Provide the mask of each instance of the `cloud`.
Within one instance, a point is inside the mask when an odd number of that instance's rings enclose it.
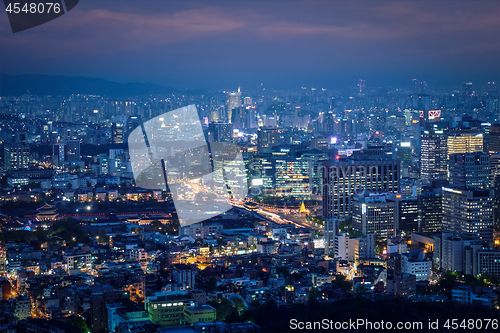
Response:
[[[277,20],[273,23],[262,26],[259,30],[262,36],[275,39],[318,35],[326,37],[361,40],[387,40],[425,36],[437,36],[449,33],[461,33],[471,31],[478,31],[491,29],[498,32],[500,27],[500,6],[494,3],[476,2],[474,8],[469,2],[453,2],[445,1],[443,7],[443,2],[423,1],[400,1],[396,2],[379,1],[339,3],[335,0],[329,3],[316,2],[318,11],[321,12],[320,8],[331,14],[330,18],[321,24],[314,22],[314,18],[307,23],[288,20]],[[459,6],[450,6],[457,3]]]
[[[76,10],[48,24],[17,34],[5,34],[2,39],[2,45],[21,49],[29,47],[39,51],[38,56],[65,55],[76,54],[80,52],[97,55],[123,52],[141,48],[149,48],[172,44],[218,34],[242,28],[246,23],[241,20],[236,20],[214,7],[207,7],[203,8],[183,10],[172,13],[134,13],[114,11],[108,9]]]

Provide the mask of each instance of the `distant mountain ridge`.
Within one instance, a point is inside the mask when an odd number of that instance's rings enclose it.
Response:
[[[0,96],[20,96],[28,93],[41,96],[48,95],[61,95],[84,94],[117,97],[134,96],[156,94],[173,94],[182,92],[172,88],[150,83],[118,83],[99,78],[75,77],[44,75],[38,75],[30,74],[14,76],[0,73]]]

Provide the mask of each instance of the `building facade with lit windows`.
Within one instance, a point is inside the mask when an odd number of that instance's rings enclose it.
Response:
[[[354,194],[362,194],[366,191],[373,193],[398,193],[400,180],[400,166],[398,160],[388,159],[376,159],[372,160],[340,160],[325,162],[323,164],[323,214],[324,218],[340,217],[347,217],[352,215],[352,205]]]
[[[484,190],[490,188],[490,154],[483,152],[477,152],[473,153],[467,153],[453,154],[449,155],[449,178],[450,186],[455,187],[465,187],[473,189],[479,189]]]
[[[449,230],[454,235],[464,238],[471,238],[490,243],[493,239],[493,191],[486,190],[476,190],[456,188],[443,188],[443,229]]]
[[[451,130],[448,131],[447,143],[448,155],[453,154],[458,154],[478,152],[483,152],[483,133],[476,129],[462,128],[457,129]]]
[[[421,133],[420,168],[421,179],[423,183],[430,182],[437,179],[447,179],[447,138],[446,129],[441,127],[428,127]]]
[[[378,236],[389,237],[395,237],[398,226],[398,202],[387,199],[387,194],[365,194],[363,195],[355,196],[352,205],[352,226],[355,231],[364,234],[372,233]]]
[[[309,161],[299,158],[295,158],[279,158],[274,160],[275,164],[274,171],[275,169],[274,190],[275,196],[284,197],[292,196],[298,198],[306,198],[310,197],[309,168]]]
[[[429,233],[440,232],[442,229],[442,187],[436,187],[440,184],[435,183],[431,186],[422,187],[421,193],[418,197],[418,228],[419,232]]]
[[[28,169],[29,165],[30,147],[24,144],[14,144],[16,145],[7,146],[7,144],[4,148],[4,167],[6,171]]]
[[[184,308],[187,306],[195,306],[196,303],[191,295],[186,291],[182,292],[176,291],[178,292],[171,291],[173,292],[163,292],[155,294],[154,296],[146,297],[144,306],[146,311],[149,313],[149,317],[152,322],[160,326],[177,326],[185,323],[184,312]]]

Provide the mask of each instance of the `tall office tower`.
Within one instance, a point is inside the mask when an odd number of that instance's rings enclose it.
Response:
[[[67,140],[65,143],[65,160],[70,162],[73,161],[80,161],[80,141],[78,140]]]
[[[483,152],[483,134],[479,129],[475,128],[456,128],[448,131],[447,144],[448,152],[447,150],[448,155],[459,153]]]
[[[352,202],[352,226],[354,230],[363,234],[363,235],[371,233],[384,237],[395,237],[398,229],[398,202],[387,199],[387,194],[370,194],[366,192],[362,195],[355,195]]]
[[[323,178],[322,167],[323,162],[328,160],[327,154],[318,150],[314,149],[302,154],[301,159],[309,163],[308,169],[309,183],[309,190],[312,196],[318,196],[322,197],[323,182]]]
[[[250,97],[244,97],[243,102],[245,103],[242,103],[246,106],[248,106],[252,105],[252,98]]]
[[[12,145],[4,145],[4,167],[6,171],[13,170],[29,169],[29,163],[30,147],[25,144],[16,144]]]
[[[494,195],[492,199],[493,201],[493,219],[494,227],[496,228],[500,226],[500,177],[498,177],[495,183],[494,187],[492,187],[492,188]]]
[[[489,127],[489,136],[488,151],[491,153],[495,153],[500,152],[500,124],[494,124]]]
[[[252,129],[257,127],[257,107],[255,106],[250,106],[252,107],[247,107],[247,129],[253,128]]]
[[[420,154],[421,170],[420,170],[422,182],[427,183],[437,179],[447,179],[447,139],[446,130],[438,127],[433,127],[427,126],[427,129],[424,130],[421,135],[421,150]]]
[[[491,191],[451,188],[445,187],[443,190],[443,228],[449,231],[455,235],[464,238],[471,238],[483,241],[491,242],[493,238],[493,191]]]
[[[124,142],[124,128],[122,124],[118,123],[113,123],[111,127],[111,143],[115,144],[119,144]]]
[[[290,157],[286,158],[276,158],[274,161],[275,166],[274,167],[275,172],[274,175],[274,195],[280,197],[285,197],[292,196],[296,198],[310,198],[309,181],[309,161],[299,158]]]
[[[221,194],[229,193],[232,198],[241,193],[246,193],[247,185],[247,173],[242,159],[237,158],[238,154],[241,154],[240,149],[237,145],[231,144],[217,145],[217,153],[214,153],[214,147],[212,144],[212,161],[214,170],[224,170],[224,172],[214,172],[215,187],[214,192],[218,192]],[[204,164],[203,158],[197,158],[196,162],[200,167],[201,170],[207,170],[208,166]],[[191,165],[195,165],[195,163],[191,163]],[[203,151],[201,156],[204,156]],[[227,184],[229,188],[225,185]]]
[[[233,124],[229,123],[209,123],[209,137],[212,139],[209,141],[218,142],[232,142],[233,138]]]
[[[390,159],[366,160],[340,160],[325,162],[323,164],[323,214],[324,218],[340,217],[347,217],[351,215],[351,204],[354,194],[362,194],[365,190],[375,193],[384,193],[382,192],[397,193],[399,190],[400,174],[399,169],[399,161]]]
[[[248,109],[248,108],[242,106],[242,107],[233,108],[232,117],[232,122],[234,126],[234,128],[240,129],[244,129],[248,128],[248,118],[247,114],[249,110]]]
[[[125,135],[127,138],[129,134],[136,128],[141,125],[142,121],[140,116],[130,116],[126,121],[126,128]]]
[[[65,144],[60,142],[58,143],[54,143],[52,146],[52,164],[58,167],[63,165],[66,160]]]
[[[499,181],[500,183],[500,153],[491,153],[490,156],[490,187],[493,188]]]
[[[210,110],[209,122],[219,122],[221,119],[220,114],[220,110],[217,108]]]
[[[395,147],[397,157],[400,160],[402,169],[405,169],[411,167],[413,148],[412,150],[411,143],[409,142],[401,142],[400,146],[396,148]]]
[[[414,232],[418,231],[418,214],[418,198],[415,196],[405,196],[395,195],[395,200],[398,204],[398,229],[408,232]],[[392,199],[392,196],[388,197]]]
[[[290,143],[289,137],[287,132],[283,129],[271,128],[260,128],[258,131],[258,136],[257,140],[258,148],[258,152],[262,152],[264,148],[269,148],[274,146],[283,144]]]
[[[357,241],[357,249],[358,255],[360,260],[366,259],[375,258],[376,236],[375,234],[371,233],[370,233],[356,239]]]
[[[479,189],[484,190],[490,188],[490,155],[485,152],[475,152],[477,153],[455,154],[449,155],[449,184],[453,187],[466,187],[472,189]]]
[[[442,229],[442,189],[436,183],[433,186],[423,187],[421,193],[418,197],[418,218],[419,226],[418,231],[428,233],[440,232]]]
[[[241,93],[240,89],[239,87],[237,92],[231,92],[227,94],[227,119],[230,124],[232,121],[232,116],[233,110],[234,108],[238,108],[242,106]]]
[[[360,79],[359,80],[359,85],[358,83],[359,89],[359,93],[363,93],[365,88],[366,82],[366,80]]]
[[[443,270],[452,271],[456,271],[460,272],[463,271],[464,243],[463,239],[454,235],[450,231],[443,230],[441,234],[433,237],[434,243],[434,258],[433,258],[435,267]]]
[[[495,227],[500,226],[500,153],[494,153],[490,155],[490,189],[494,190],[493,203],[493,211],[494,225]]]
[[[338,233],[339,229],[339,223],[338,219],[334,218],[330,218],[325,220],[325,254],[330,255],[328,254],[333,254],[335,250],[334,247],[335,239]]]

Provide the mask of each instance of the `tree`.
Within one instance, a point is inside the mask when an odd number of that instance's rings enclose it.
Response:
[[[215,276],[210,276],[207,282],[207,289],[206,287],[207,292],[211,292],[215,290],[217,285],[217,280]]]
[[[149,226],[150,226],[153,231],[159,231],[163,228],[163,224],[159,220],[155,220],[151,222]]]
[[[232,303],[234,307],[235,307],[238,312],[239,315],[243,309],[247,307],[246,306],[245,303],[241,297],[235,296],[231,298]]]
[[[335,289],[340,289],[344,291],[351,291],[352,287],[352,283],[348,281],[345,280],[345,276],[340,274],[335,276],[335,280],[333,280],[331,286]]]
[[[451,299],[453,286],[454,286],[457,281],[457,276],[456,272],[448,272],[448,273],[440,278],[438,284],[440,292],[444,295]]]
[[[285,266],[280,266],[276,268],[276,274],[281,275],[282,273],[283,277],[283,278],[287,279],[290,274],[289,268]]]
[[[232,314],[235,310],[232,306],[232,303],[228,300],[224,298],[223,298],[219,301],[221,302],[210,301],[206,303],[210,305],[216,309],[216,315],[218,320],[220,320],[224,321],[228,316]]]
[[[368,291],[365,285],[363,284],[358,284],[355,289],[355,293],[363,294],[367,292]]]
[[[178,234],[180,225],[179,219],[175,218],[174,218],[166,225],[166,229],[167,233],[171,235]]]
[[[317,302],[316,301],[317,299],[320,295],[321,294],[318,288],[317,287],[313,287],[310,289],[309,296],[309,303]]]
[[[88,333],[90,330],[88,328],[86,321],[82,318],[74,318],[70,323],[70,324],[75,326],[83,333]]]

